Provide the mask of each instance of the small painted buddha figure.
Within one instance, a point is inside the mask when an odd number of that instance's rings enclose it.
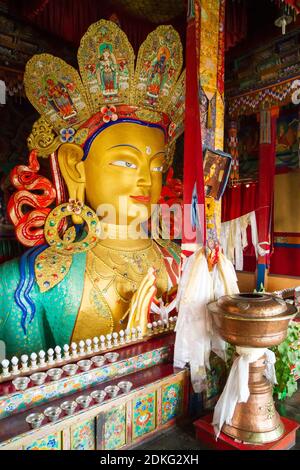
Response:
[[[141,225],[151,216],[152,205],[158,203],[162,185],[162,173],[169,167],[175,140],[182,131],[184,74],[180,75],[182,64],[182,48],[178,34],[171,26],[159,26],[141,46],[134,71],[134,54],[126,36],[114,23],[102,20],[90,27],[82,39],[78,53],[81,79],[77,71],[60,59],[47,54],[35,55],[26,66],[25,87],[28,98],[42,116],[35,126],[28,145],[44,158],[56,151],[61,173],[69,193],[69,202],[58,205],[48,215],[44,228],[44,234],[47,244],[38,245],[27,251],[20,260],[13,260],[0,266],[0,339],[5,340],[8,356],[35,351],[113,332],[128,327],[140,327],[145,331],[149,316],[150,304],[154,297],[161,298],[177,285],[179,255],[177,245],[167,240],[155,240],[135,233],[142,233]],[[97,78],[101,59],[99,53],[108,43],[114,60],[116,93],[108,95],[105,86]],[[147,92],[148,64],[155,62],[161,49],[168,50],[161,74],[161,86],[156,95],[149,98]],[[68,114],[52,107],[46,76],[55,77],[68,93]],[[67,219],[73,223],[67,227],[63,224]]]

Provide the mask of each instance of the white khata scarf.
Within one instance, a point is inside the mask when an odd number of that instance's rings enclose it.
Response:
[[[178,315],[175,331],[176,335],[174,357],[174,366],[183,368],[188,362],[190,366],[192,383],[194,391],[198,393],[205,389],[206,381],[206,369],[210,370],[209,357],[212,350],[220,357],[225,360],[225,342],[213,331],[211,321],[206,308],[208,303],[215,300],[224,295],[230,295],[239,292],[235,271],[231,262],[220,252],[218,262],[210,273],[203,249],[199,249],[185,260],[176,300]]]

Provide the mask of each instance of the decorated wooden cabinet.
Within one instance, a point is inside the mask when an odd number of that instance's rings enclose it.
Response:
[[[77,373],[74,377],[64,377],[56,381],[47,381],[39,387],[31,387],[24,391],[3,394],[4,390],[12,390],[13,386],[7,381],[0,384],[1,395],[0,400],[0,450],[107,450],[134,447],[163,429],[171,426],[187,412],[189,389],[189,374],[187,369],[175,369],[172,364],[174,336],[172,332],[158,335],[145,341],[138,341],[119,350],[119,357],[116,362],[93,368],[86,372]],[[109,385],[116,385],[124,378],[132,383],[132,388],[126,393],[119,392],[114,398],[108,397],[101,403],[92,402],[86,409],[77,408],[73,414],[69,415],[62,413],[56,421],[52,422],[45,418],[39,428],[31,429],[25,418],[31,413],[43,413],[48,406],[60,407],[66,399],[75,401],[80,395],[90,396],[93,391],[102,390]]]

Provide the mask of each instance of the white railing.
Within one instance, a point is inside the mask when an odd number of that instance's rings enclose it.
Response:
[[[12,379],[20,375],[25,376],[33,372],[44,370],[69,363],[79,358],[88,357],[100,352],[112,350],[133,343],[138,343],[151,336],[157,335],[174,330],[177,317],[175,316],[163,321],[159,320],[148,324],[146,337],[143,337],[142,330],[139,326],[135,328],[123,330],[91,339],[82,340],[77,343],[72,341],[71,345],[65,344],[62,349],[59,345],[46,351],[42,350],[37,353],[33,351],[30,355],[22,354],[19,359],[16,355],[11,360],[5,359],[1,360],[2,371],[0,375],[0,382],[4,382]]]

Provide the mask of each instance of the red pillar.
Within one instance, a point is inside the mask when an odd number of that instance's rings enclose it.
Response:
[[[266,271],[269,264],[273,209],[274,191],[275,162],[276,150],[276,125],[279,109],[273,108],[268,110],[262,110],[259,115],[260,123],[259,167],[258,186],[258,208],[256,212],[258,228],[259,254],[257,268],[257,290],[259,290],[261,284],[265,285],[265,281]]]
[[[199,34],[200,14],[198,3],[193,0],[189,0],[188,7],[186,42],[186,79],[185,102],[185,123],[184,146],[183,183],[183,201],[184,205],[182,239],[182,250],[188,255],[194,250],[199,243],[205,245],[206,237],[205,202],[204,189],[203,165],[201,132],[199,103],[198,99],[199,93],[198,66],[199,62],[197,42],[197,34]]]

